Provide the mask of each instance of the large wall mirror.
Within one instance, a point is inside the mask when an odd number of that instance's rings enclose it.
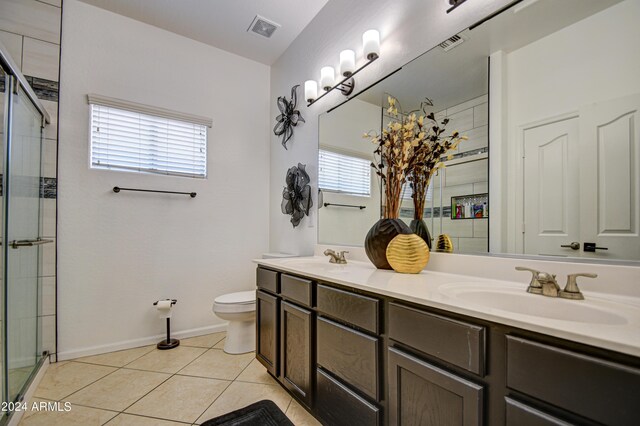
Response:
[[[319,214],[318,243],[362,246],[367,231],[380,216],[380,184],[369,168],[375,146],[361,135],[370,130],[380,130],[386,123],[387,93],[397,98],[405,112],[417,108],[427,98],[436,117],[450,119],[447,129],[458,131],[467,136],[431,182],[423,216],[433,236],[449,234],[456,253],[487,253],[634,261],[640,261],[640,51],[636,44],[640,37],[640,0],[524,0],[489,20],[455,35],[343,104],[319,117],[319,183],[323,200]],[[408,195],[402,203],[401,218],[409,222],[413,217],[413,205]]]

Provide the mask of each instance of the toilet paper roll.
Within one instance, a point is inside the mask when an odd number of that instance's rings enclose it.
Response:
[[[172,305],[171,304],[171,300],[162,300],[157,302],[157,309],[159,310],[170,309]]]
[[[167,318],[171,318],[172,312],[172,307],[171,300],[163,300],[157,302],[157,306],[159,317],[163,319]]]

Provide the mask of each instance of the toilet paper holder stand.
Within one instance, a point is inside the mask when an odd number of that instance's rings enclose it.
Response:
[[[161,341],[157,345],[158,350],[166,350],[174,348],[179,346],[180,342],[178,339],[172,339],[170,335],[170,316],[166,318],[166,339]],[[166,301],[171,300],[171,309],[177,303],[177,299],[165,299]],[[157,307],[159,301],[157,301],[152,304]]]

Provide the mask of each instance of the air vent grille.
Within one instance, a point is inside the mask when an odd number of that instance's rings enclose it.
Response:
[[[254,33],[266,38],[270,38],[273,34],[280,26],[280,25],[263,17],[257,14],[249,27],[247,31]]]
[[[459,35],[455,35],[438,45],[446,52],[447,52],[463,43],[466,40]]]

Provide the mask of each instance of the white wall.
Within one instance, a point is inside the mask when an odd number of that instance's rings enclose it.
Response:
[[[365,209],[348,208],[335,206],[323,208],[318,211],[318,238],[320,243],[363,246],[365,236],[372,224],[376,222],[380,215],[380,190],[379,179],[371,169],[371,176],[370,197],[360,196],[323,191],[324,203],[330,203],[365,206]],[[332,113],[324,114],[320,117],[319,139],[321,148],[335,151],[373,161],[374,144],[368,139],[362,137],[364,132],[373,131],[379,133],[381,122],[381,107],[356,99],[346,104],[338,111]]]
[[[357,87],[356,91],[361,90],[442,41],[510,2],[510,0],[496,0],[467,2],[450,14],[445,14],[450,4],[445,0],[407,0],[400,2],[372,0],[365,3],[345,0],[331,0],[271,68],[271,118],[277,116],[278,112],[275,101],[277,95],[288,94],[293,85],[302,83],[308,79],[319,79],[319,69],[325,65],[337,66],[339,53],[342,49],[353,48],[360,62],[362,55],[361,34],[369,28],[377,28],[381,34],[381,58],[355,77]],[[332,93],[308,108],[304,104],[301,90],[299,108],[307,123],[296,128],[288,150],[282,148],[277,137],[271,134],[270,227],[270,250],[302,254],[312,254],[317,241],[315,209],[297,228],[293,229],[288,219],[280,210],[281,194],[286,170],[299,162],[305,163],[310,174],[314,195],[317,186],[318,115],[346,99],[340,93]]]
[[[152,302],[161,298],[178,298],[172,325],[176,332],[201,329],[223,324],[210,312],[214,297],[227,292],[252,289],[255,284],[255,270],[251,260],[268,249],[269,134],[271,125],[269,106],[269,67],[200,43],[74,0],[64,0],[61,74],[59,172],[59,259],[58,263],[59,349],[61,359],[150,342],[163,332],[165,326],[152,309]],[[202,180],[89,169],[89,110],[86,93],[94,93],[213,118],[214,124],[208,135],[208,179]],[[173,195],[126,193],[114,194],[110,189],[115,186],[198,192],[197,198]]]
[[[521,161],[517,144],[521,143],[519,129],[523,125],[569,113],[577,112],[580,107],[588,104],[617,98],[640,92],[640,55],[632,54],[628,49],[637,49],[630,40],[640,40],[640,27],[635,19],[640,15],[640,0],[627,0],[506,55],[506,95],[508,110],[502,113],[506,116],[508,136],[506,146],[509,151],[502,161],[508,161],[509,191],[508,210],[509,224],[507,229],[509,253],[521,252],[521,248],[516,247],[516,235],[520,226],[515,214],[518,210],[516,200],[519,188],[515,187],[517,170]]]

